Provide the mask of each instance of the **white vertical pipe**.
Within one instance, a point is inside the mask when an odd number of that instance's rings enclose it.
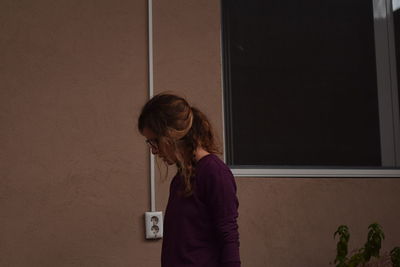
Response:
[[[149,71],[148,69],[149,77],[149,98],[152,98],[154,93],[153,86],[153,35],[152,4],[152,0],[148,0],[148,61]],[[154,155],[150,152],[150,170],[151,204],[151,211],[156,211],[155,206],[155,170],[154,172],[155,159]]]

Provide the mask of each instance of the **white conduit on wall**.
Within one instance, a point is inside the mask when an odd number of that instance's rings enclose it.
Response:
[[[152,0],[148,0],[148,62],[149,70],[148,68],[149,78],[149,98],[153,98],[152,97],[154,93],[153,86],[153,42],[152,19]],[[152,212],[156,211],[155,206],[155,172],[154,167],[155,163],[155,159],[154,155],[150,152],[150,176],[151,198],[151,210]]]

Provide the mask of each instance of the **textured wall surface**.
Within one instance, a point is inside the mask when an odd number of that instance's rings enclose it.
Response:
[[[79,266],[92,267],[159,266],[161,242],[144,240],[143,213],[149,210],[148,153],[143,139],[136,130],[136,118],[147,97],[147,1],[107,0],[87,1],[68,0],[54,2],[49,0],[27,1],[1,0],[0,6],[0,266],[15,267]],[[399,212],[400,194],[400,179],[299,179],[237,178],[240,212],[241,255],[244,267],[328,266],[334,257],[335,244],[333,233],[339,224],[348,224],[352,235],[351,245],[359,246],[365,241],[368,224],[376,220],[383,226],[386,234],[384,250],[400,244]],[[154,2],[154,59],[155,91],[172,90],[185,96],[209,116],[221,139],[222,135],[222,106],[220,44],[220,13],[218,1],[171,0]],[[168,194],[169,181],[157,183],[157,209],[164,210]]]
[[[1,171],[0,190],[0,266],[142,266],[157,265],[158,260],[147,251],[155,245],[144,241],[142,215],[148,208],[147,153],[144,143],[136,131],[135,122],[138,111],[147,96],[147,18],[145,1],[18,1],[0,1],[0,99],[1,141],[0,158]]]
[[[289,266],[335,266],[328,264],[334,261],[338,239],[334,240],[333,235],[339,225],[344,224],[348,225],[351,236],[349,244],[350,251],[363,246],[367,238],[368,226],[375,221],[381,224],[386,235],[383,245],[382,252],[389,251],[395,246],[400,246],[400,230],[399,226],[400,216],[398,209],[400,201],[400,179],[378,179],[308,178],[237,178],[240,203],[240,215],[241,252],[245,266]]]

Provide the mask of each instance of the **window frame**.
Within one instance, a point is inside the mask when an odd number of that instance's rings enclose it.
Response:
[[[280,168],[265,166],[248,165],[244,166],[238,165],[229,165],[234,175],[238,177],[400,177],[400,122],[398,90],[396,66],[396,56],[394,34],[394,30],[392,0],[373,0],[374,34],[376,59],[377,83],[379,110],[379,121],[381,136],[381,146],[382,168],[324,168],[317,166],[312,168],[306,167],[303,168],[299,167]],[[224,30],[225,20],[223,12],[222,0],[221,3],[221,76],[223,97],[222,98],[223,150],[225,163],[227,160],[227,146],[232,146],[232,140],[226,139],[226,131],[227,123],[231,124],[232,118],[228,116],[232,114],[225,111],[231,109],[230,94],[226,92],[225,88],[230,86],[229,75],[225,75],[224,72],[229,70],[229,51],[226,51],[229,46],[229,38],[224,39],[227,34]]]

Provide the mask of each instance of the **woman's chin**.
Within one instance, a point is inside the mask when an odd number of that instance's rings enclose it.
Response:
[[[172,164],[176,163],[168,159],[162,157],[161,159],[167,164],[170,165],[174,165]]]
[[[165,161],[168,165],[172,165],[176,163],[175,162],[168,160],[164,160],[164,163]]]

